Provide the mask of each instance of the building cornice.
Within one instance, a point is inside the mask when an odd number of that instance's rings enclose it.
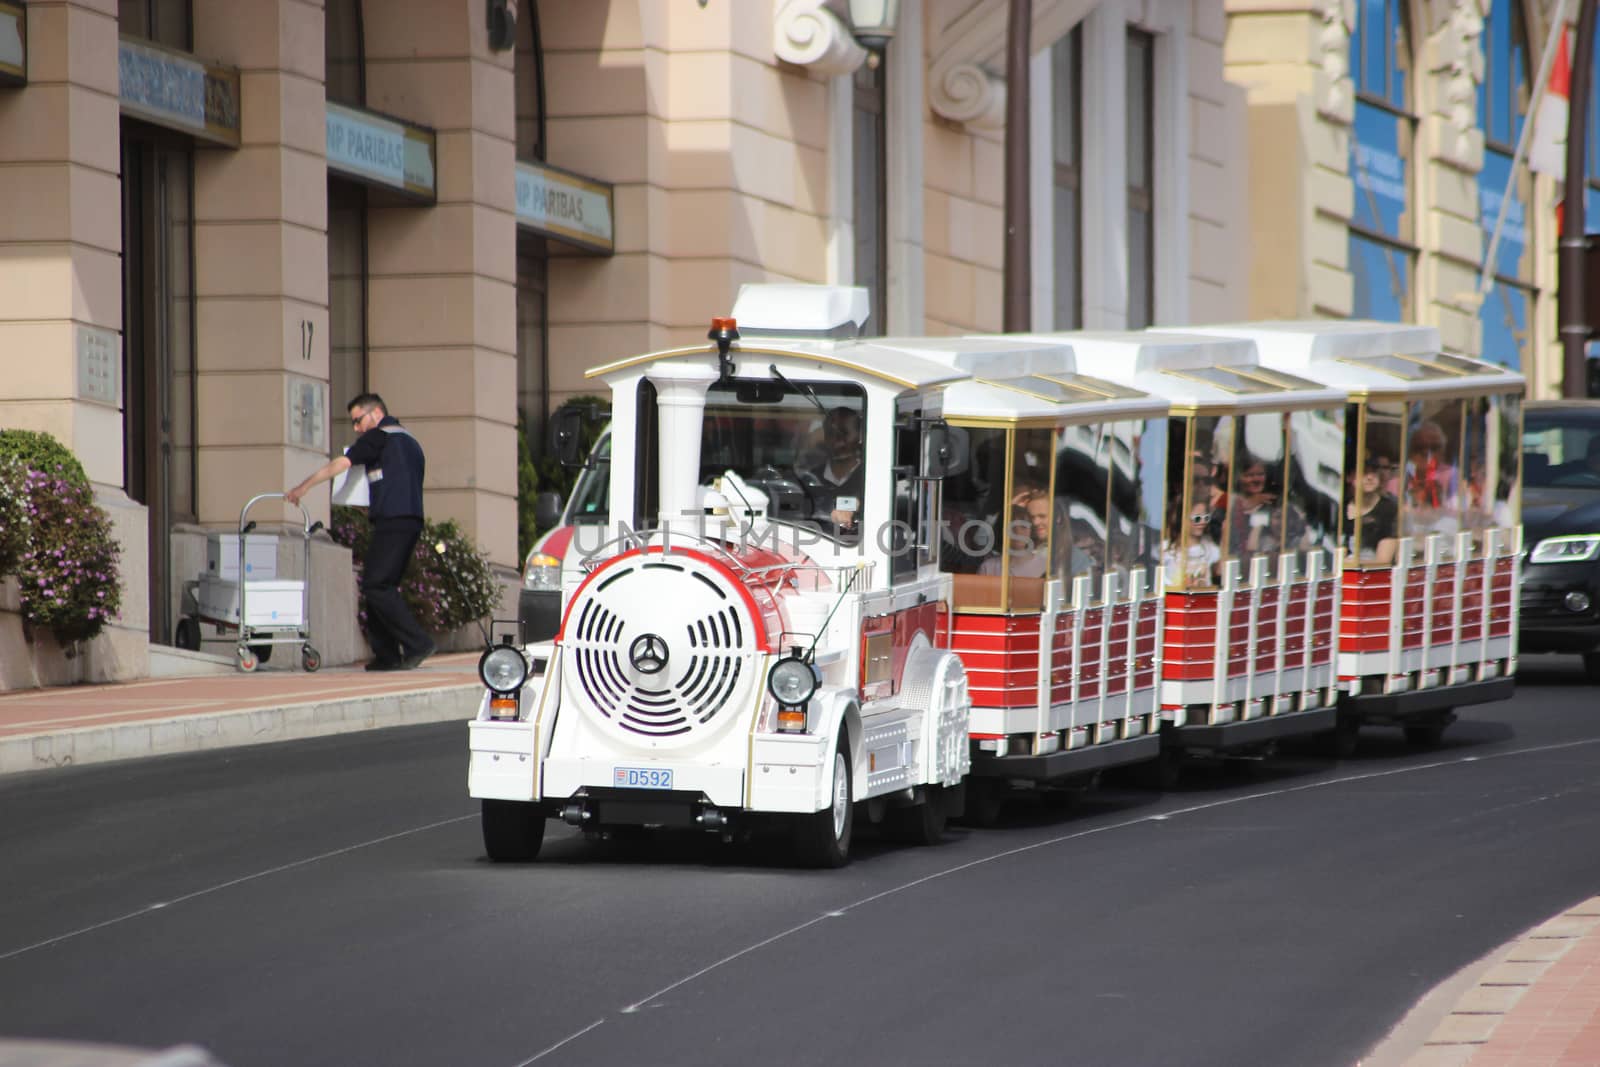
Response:
[[[982,128],[1003,126],[1006,88],[1003,72],[1009,0],[933,0],[929,54],[928,103],[935,114],[945,119]],[[1034,0],[1030,43],[1035,54],[1045,50],[1080,21],[1094,5],[1094,0]]]

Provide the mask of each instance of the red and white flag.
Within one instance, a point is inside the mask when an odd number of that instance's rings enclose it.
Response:
[[[1567,35],[1564,30],[1559,37],[1556,56],[1552,65],[1548,84],[1535,114],[1533,136],[1528,155],[1528,166],[1534,171],[1550,175],[1559,180],[1565,177],[1567,133],[1570,91],[1570,64]]]

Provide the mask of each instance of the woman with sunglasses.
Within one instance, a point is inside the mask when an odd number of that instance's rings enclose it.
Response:
[[[1200,499],[1199,492],[1188,510],[1185,530],[1174,530],[1163,550],[1163,563],[1169,584],[1181,584],[1186,588],[1208,587],[1214,584],[1221,559],[1220,549],[1209,530],[1213,515],[1209,506]],[[1169,506],[1173,515],[1183,515],[1182,500],[1175,500]],[[1183,545],[1181,556],[1179,548],[1180,540]]]

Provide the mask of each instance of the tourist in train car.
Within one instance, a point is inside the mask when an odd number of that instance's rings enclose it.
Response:
[[[1163,562],[1170,584],[1178,584],[1186,588],[1205,588],[1216,584],[1221,560],[1221,550],[1209,531],[1213,521],[1213,512],[1204,495],[1204,486],[1197,482],[1190,507],[1186,513],[1182,497],[1174,497],[1168,506],[1168,513],[1172,518],[1172,525],[1163,550]]]
[[[1390,458],[1379,455],[1369,455],[1362,466],[1357,487],[1357,476],[1353,471],[1348,479],[1353,491],[1347,505],[1343,531],[1346,550],[1354,554],[1359,562],[1386,565],[1394,563],[1398,542],[1396,538],[1399,512],[1398,502],[1383,489],[1395,465]]]
[[[1304,540],[1307,525],[1304,515],[1291,503],[1286,510],[1281,508],[1280,499],[1265,462],[1246,454],[1241,461],[1235,490],[1230,530],[1230,543],[1241,562],[1247,564],[1255,555],[1275,556],[1281,552],[1300,548]]]
[[[1408,533],[1454,533],[1459,527],[1459,476],[1449,444],[1449,438],[1441,425],[1433,419],[1425,419],[1410,433],[1409,454],[1405,475]]]

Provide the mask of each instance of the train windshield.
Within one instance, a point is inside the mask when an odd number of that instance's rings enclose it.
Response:
[[[866,398],[861,386],[834,382],[806,382],[775,375],[772,379],[740,380],[712,385],[707,392],[700,447],[700,484],[709,485],[730,470],[766,494],[770,517],[808,526],[848,544],[858,542],[863,528],[867,477],[864,463]]]

